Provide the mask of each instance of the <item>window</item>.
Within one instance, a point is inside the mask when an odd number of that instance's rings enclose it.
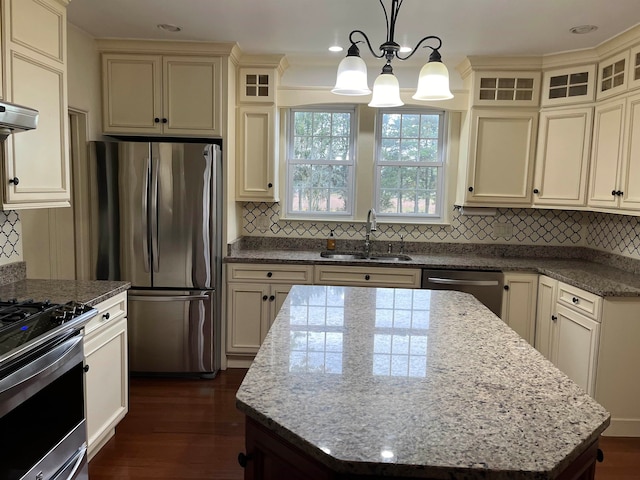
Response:
[[[386,109],[378,113],[377,124],[377,149],[375,171],[376,210],[380,216],[398,216],[420,218],[442,218],[442,213],[444,174],[444,150],[443,145],[444,111],[415,111]]]
[[[350,217],[353,213],[354,192],[355,108],[325,108],[319,109],[308,108],[291,110],[289,129],[287,155],[287,190],[286,211],[288,216],[309,217]]]

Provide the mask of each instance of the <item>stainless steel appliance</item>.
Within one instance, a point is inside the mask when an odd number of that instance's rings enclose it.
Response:
[[[462,291],[473,295],[499,317],[501,314],[503,289],[503,272],[489,271],[465,270],[452,270],[422,269],[422,288],[426,289]]]
[[[84,373],[88,367],[84,366],[83,341],[83,326],[98,310],[79,304],[53,305],[47,302],[0,302],[0,478],[10,480],[24,479],[61,480],[73,480],[88,479],[86,431],[84,408]]]
[[[128,299],[129,366],[132,373],[177,374],[194,373],[210,377],[219,369],[220,345],[221,213],[221,144],[199,140],[177,142],[136,139],[136,141],[91,142],[92,214],[92,238],[96,279],[130,281],[132,285]]]
[[[19,105],[0,101],[0,140],[4,139],[11,134],[14,133],[36,129],[39,115],[37,110]]]

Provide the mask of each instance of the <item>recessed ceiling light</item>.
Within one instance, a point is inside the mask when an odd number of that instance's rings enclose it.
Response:
[[[333,46],[329,47],[329,51],[334,52],[339,52],[343,51],[343,47],[335,45],[336,46]]]
[[[182,28],[178,26],[171,24],[158,24],[157,27],[158,28],[165,31],[175,33],[173,32],[178,32],[182,30]]]
[[[598,29],[598,27],[594,25],[580,25],[582,26],[577,26],[570,28],[570,32],[574,34],[586,34],[594,31]]]

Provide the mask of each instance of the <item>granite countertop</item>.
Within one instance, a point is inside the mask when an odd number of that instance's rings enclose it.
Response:
[[[640,296],[640,275],[602,264],[586,260],[576,259],[563,259],[540,257],[502,257],[464,253],[458,254],[432,253],[428,254],[410,253],[411,261],[367,260],[337,260],[320,257],[320,251],[268,249],[256,249],[254,250],[239,250],[224,258],[226,263],[279,263],[324,265],[381,266],[402,268],[474,269],[504,271],[527,271],[543,274],[603,297],[633,297]]]
[[[63,280],[24,279],[0,286],[0,299],[13,299],[24,300],[32,299],[38,301],[47,299],[54,303],[65,303],[73,300],[93,306],[130,288],[130,282],[118,281]]]
[[[294,285],[237,393],[238,409],[337,472],[348,474],[467,479],[554,479],[607,428],[611,417],[604,409],[471,295],[460,292]]]

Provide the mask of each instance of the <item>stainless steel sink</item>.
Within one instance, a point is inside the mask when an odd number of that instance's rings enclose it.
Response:
[[[339,260],[346,260],[365,259],[364,254],[359,253],[347,252],[343,252],[323,251],[320,255],[324,258]]]
[[[371,255],[368,259],[373,260],[377,260],[398,261],[408,261],[412,260],[410,256],[403,254],[381,254],[377,255]]]
[[[378,254],[367,257],[362,253],[352,252],[324,251],[320,253],[321,257],[337,260],[373,260],[378,261],[382,260],[387,261],[409,261],[412,259],[408,255],[400,254]]]

